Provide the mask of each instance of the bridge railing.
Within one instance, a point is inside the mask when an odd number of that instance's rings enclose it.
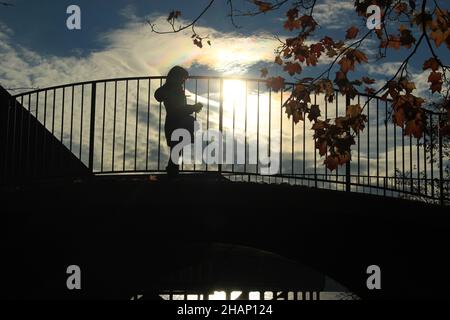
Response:
[[[192,163],[185,157],[181,166],[183,172],[217,172],[231,177],[229,179],[300,184],[314,187],[420,199],[443,204],[449,201],[449,181],[445,176],[444,168],[450,164],[444,156],[444,142],[438,131],[441,114],[428,111],[424,138],[416,139],[404,135],[404,129],[396,126],[389,119],[390,102],[363,94],[351,99],[336,92],[334,102],[329,104],[323,96],[315,95],[312,102],[320,107],[321,118],[333,118],[345,115],[347,105],[368,102],[364,110],[368,120],[366,128],[357,136],[350,163],[332,172],[326,168],[314,145],[312,123],[307,119],[296,124],[286,117],[283,105],[295,85],[289,84],[280,92],[271,92],[264,80],[218,77],[191,77],[184,83],[188,104],[201,103],[205,106],[195,117],[203,131],[207,132],[200,146],[202,162]],[[94,174],[158,173],[164,172],[169,153],[164,134],[165,107],[154,99],[154,91],[165,83],[165,77],[137,77],[100,80],[58,86],[17,94],[8,105],[5,139],[11,153],[20,153],[21,161],[33,163],[35,150],[40,147],[50,156],[53,150],[45,150],[45,143],[36,139],[19,139],[11,133],[33,119],[37,120]],[[45,176],[41,169],[35,168],[31,174],[24,175],[6,153],[5,158],[4,179],[11,182]],[[222,163],[211,163],[217,151],[209,153],[215,131],[224,133],[224,147],[218,151],[229,160]],[[270,175],[262,175],[263,166],[270,164],[277,173]],[[26,116],[16,117],[19,108],[26,109]],[[35,135],[29,130],[19,134]],[[25,145],[31,140],[36,145]]]

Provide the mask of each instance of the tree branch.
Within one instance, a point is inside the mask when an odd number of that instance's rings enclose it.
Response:
[[[180,32],[189,28],[193,28],[195,25],[204,14],[209,10],[212,5],[216,0],[211,0],[209,3],[197,17],[190,23],[184,26],[180,26],[177,30],[172,22],[171,24],[173,30],[169,31],[157,31],[155,28],[156,25],[151,23],[152,22],[148,21],[147,22],[150,26],[152,30],[152,32],[159,34],[165,34],[176,33]]]

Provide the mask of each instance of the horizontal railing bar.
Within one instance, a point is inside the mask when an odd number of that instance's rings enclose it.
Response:
[[[40,92],[53,90],[76,86],[86,85],[94,83],[100,83],[120,81],[157,80],[166,78],[166,76],[141,76],[137,77],[126,77],[92,80],[86,81],[66,84],[41,88],[34,90],[17,94],[13,96],[15,98]],[[236,77],[230,76],[189,76],[189,79],[206,80],[233,80],[253,82],[265,82],[268,80],[257,78]],[[373,99],[381,99],[389,102],[393,102],[391,98],[383,99],[380,97],[362,92],[356,92],[360,96],[367,97]],[[442,115],[445,113],[441,113],[425,109],[423,110],[429,114],[438,115]],[[297,85],[292,82],[285,82],[285,87],[294,86]],[[334,88],[335,93],[340,91],[338,89]]]

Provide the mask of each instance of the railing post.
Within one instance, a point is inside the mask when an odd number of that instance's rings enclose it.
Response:
[[[345,184],[346,188],[346,192],[350,192],[351,190],[351,160],[346,163],[346,174],[345,178],[346,178]],[[350,105],[351,101],[350,97],[347,93],[346,98],[346,113],[349,105]],[[351,149],[350,151],[350,156],[351,154]],[[350,132],[347,133],[350,134]]]
[[[91,94],[91,104],[90,125],[90,132],[89,153],[89,170],[90,170],[92,174],[94,170],[94,153],[95,131],[95,125],[96,103],[96,87],[97,83],[93,81],[92,85]]]
[[[219,132],[222,134],[219,136],[223,137],[223,101],[224,100],[223,93],[224,89],[223,91],[224,82],[222,77],[220,80],[220,96],[219,117]],[[219,142],[219,158],[218,171],[220,175],[222,172],[223,152],[223,138]]]
[[[444,181],[443,170],[444,172],[443,165],[443,140],[442,135],[440,131],[441,121],[441,115],[439,115],[438,131],[439,139],[438,137],[439,145],[439,176],[440,196],[440,205],[444,205]]]

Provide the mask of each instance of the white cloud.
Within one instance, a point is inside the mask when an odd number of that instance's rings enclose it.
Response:
[[[314,8],[314,12],[313,14],[315,19],[320,25],[325,27],[329,29],[339,29],[348,26],[351,21],[352,17],[351,12],[354,11],[354,6],[353,1],[332,0],[327,0],[322,3],[317,4]]]
[[[202,50],[193,45],[189,32],[164,35],[152,33],[148,25],[130,18],[130,22],[122,28],[111,31],[100,36],[100,40],[104,41],[104,48],[83,57],[75,55],[65,57],[42,55],[30,49],[14,44],[11,37],[12,31],[0,26],[0,52],[2,56],[0,63],[0,80],[3,85],[10,87],[43,87],[51,85],[103,78],[149,75],[164,75],[170,67],[177,64],[188,68],[194,64],[204,65],[211,69],[224,73],[244,73],[253,65],[262,61],[273,61],[273,49],[278,45],[277,40],[259,35],[245,36],[234,33],[222,33],[210,28],[197,27],[197,32],[203,35],[209,35],[213,43],[210,48],[207,44]],[[161,17],[155,21],[161,25],[165,24],[165,19]],[[128,10],[127,14],[132,17],[132,11]]]
[[[385,62],[383,63],[376,63],[368,64],[367,63],[366,68],[369,73],[370,74],[379,75],[383,75],[387,77],[392,77],[397,71],[401,64],[401,62]]]

